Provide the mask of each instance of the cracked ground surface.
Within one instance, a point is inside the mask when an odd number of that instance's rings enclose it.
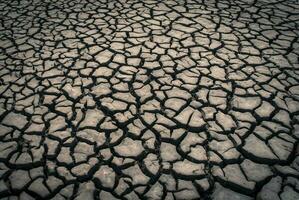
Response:
[[[170,199],[299,200],[299,153],[297,146],[299,135],[299,69],[298,61],[299,49],[299,3],[295,1],[213,1],[185,0],[150,1],[124,0],[115,1],[84,0],[80,1],[66,0],[0,1],[0,165],[0,197],[7,199]]]

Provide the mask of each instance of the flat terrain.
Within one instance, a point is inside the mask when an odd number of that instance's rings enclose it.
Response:
[[[102,200],[125,199],[177,200],[184,199],[223,200],[299,200],[299,150],[297,146],[299,139],[299,2],[295,0],[278,1],[274,0],[239,1],[189,0],[20,0],[0,0],[0,199],[74,199],[81,200],[98,199]]]

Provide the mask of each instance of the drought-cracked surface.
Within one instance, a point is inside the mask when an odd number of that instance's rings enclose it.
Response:
[[[297,147],[299,135],[299,3],[295,1],[268,1],[264,0],[250,1],[231,1],[169,0],[165,1],[109,0],[32,0],[6,1],[2,0],[0,5],[0,197],[8,199],[169,199],[292,200],[299,200],[299,151]]]

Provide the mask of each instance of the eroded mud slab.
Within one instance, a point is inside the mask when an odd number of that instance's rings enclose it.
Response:
[[[273,200],[299,200],[299,159],[297,147],[299,135],[299,67],[298,63],[299,49],[299,3],[295,1],[207,1],[187,0],[147,1],[127,0],[116,1],[100,0],[25,0],[13,1],[0,1],[0,197],[8,199],[158,199]]]

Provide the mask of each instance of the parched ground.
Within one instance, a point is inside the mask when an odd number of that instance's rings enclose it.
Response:
[[[274,0],[239,1],[159,0],[0,0],[0,197],[4,199],[81,199],[85,200],[94,199],[106,200],[121,199],[163,199],[248,200],[252,199],[267,200],[299,200],[299,194],[299,104],[299,2],[295,0],[278,1]]]

